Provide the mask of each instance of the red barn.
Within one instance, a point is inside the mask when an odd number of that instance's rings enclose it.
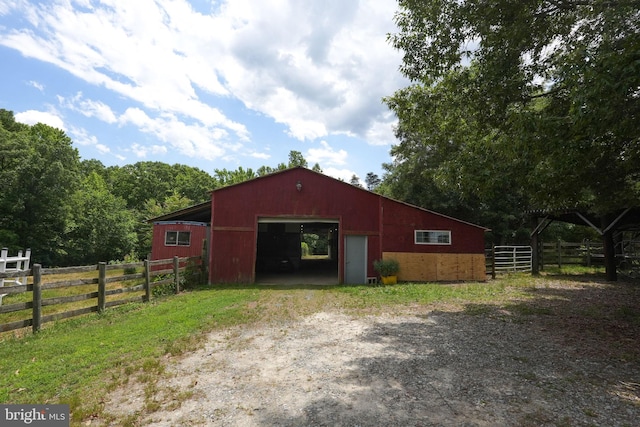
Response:
[[[323,275],[332,283],[368,283],[376,277],[372,262],[378,259],[395,258],[400,262],[399,280],[422,281],[485,280],[484,237],[485,228],[391,199],[301,167],[296,167],[216,190],[211,193],[211,202],[198,205],[154,219],[154,234],[152,259],[200,255],[204,239],[208,240],[209,283],[250,283],[296,277],[299,283],[306,283],[307,277]]]

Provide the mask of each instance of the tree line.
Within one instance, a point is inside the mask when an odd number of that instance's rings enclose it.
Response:
[[[213,174],[191,166],[158,162],[143,162],[122,166],[105,166],[96,159],[81,160],[77,149],[73,148],[71,139],[62,131],[43,124],[29,125],[16,122],[12,111],[0,109],[0,246],[9,248],[12,252],[31,247],[34,261],[49,266],[81,265],[110,260],[136,260],[144,258],[150,251],[152,227],[146,220],[208,200],[212,190],[296,166],[310,167],[300,151],[290,151],[288,163],[281,163],[274,167],[262,166],[256,170],[240,167],[235,170],[215,169]],[[375,174],[368,174],[368,185],[371,189],[380,182]],[[359,185],[360,179],[354,175],[350,182]],[[311,169],[322,173],[320,165],[314,164]]]

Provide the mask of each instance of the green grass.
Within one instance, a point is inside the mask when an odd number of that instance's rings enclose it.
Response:
[[[56,323],[43,329],[40,333],[19,338],[5,338],[0,344],[0,403],[31,403],[58,402],[76,404],[90,396],[103,394],[111,381],[123,374],[149,370],[153,361],[167,353],[174,354],[192,349],[199,344],[198,337],[209,330],[251,320],[244,308],[247,301],[255,300],[257,292],[253,289],[206,290],[186,293],[149,304],[132,304],[124,307],[108,310],[102,315],[89,315]]]

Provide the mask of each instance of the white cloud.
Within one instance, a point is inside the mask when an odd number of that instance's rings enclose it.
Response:
[[[15,120],[18,122],[24,123],[29,125],[33,125],[38,123],[42,123],[58,129],[65,130],[64,122],[61,117],[54,112],[48,112],[33,110],[28,110],[23,112],[15,114]]]
[[[228,134],[224,129],[205,126],[197,123],[189,124],[179,120],[171,114],[167,114],[162,117],[151,118],[142,110],[138,108],[129,108],[119,117],[119,123],[123,125],[131,124],[136,126],[143,132],[149,134],[157,139],[170,145],[181,153],[191,157],[198,157],[206,159],[215,159],[225,154],[226,149],[233,149],[232,145],[226,146],[223,141]]]
[[[254,158],[259,159],[267,160],[271,158],[271,155],[266,153],[257,152],[253,152],[249,155]]]
[[[166,154],[168,151],[166,147],[161,145],[154,145],[144,146],[137,143],[133,143],[128,151],[133,152],[137,157],[141,158],[145,158],[149,155],[158,154]]]
[[[109,106],[100,101],[96,101],[84,99],[82,93],[78,92],[76,95],[70,98],[65,98],[61,96],[57,96],[61,105],[72,110],[80,113],[87,117],[95,117],[107,123],[112,124],[117,122],[117,118],[115,114]]]
[[[109,147],[103,144],[97,143],[95,146],[95,148],[102,154],[106,154],[111,152],[109,151],[111,151]]]
[[[344,168],[342,169],[330,167],[331,168],[323,168],[323,172],[324,174],[335,178],[340,179],[348,183],[350,182],[353,175],[358,175],[354,171]]]
[[[33,87],[42,92],[44,91],[44,85],[36,81],[30,80],[32,81],[27,82],[28,85]]]
[[[104,100],[84,98],[80,93],[70,98],[62,98],[66,107],[107,123],[134,125],[185,155],[216,158],[252,139],[246,124],[240,122],[225,106],[226,99],[231,99],[285,126],[287,134],[301,140],[313,140],[332,135],[348,135],[363,139],[372,144],[387,144],[394,140],[392,129],[395,119],[380,100],[406,84],[397,69],[402,57],[386,42],[386,34],[395,31],[393,17],[397,4],[395,0],[350,1],[338,0],[225,0],[208,14],[197,12],[186,0],[144,0],[128,1],[53,0],[49,2],[4,2],[0,0],[0,14],[19,13],[26,26],[9,29],[0,27],[0,44],[61,68],[90,84],[108,89],[128,101],[131,108],[120,116]]]
[[[321,148],[311,148],[307,151],[306,160],[311,164],[319,163],[317,164],[342,165],[346,164],[348,153],[344,150],[335,151],[326,141],[320,141]]]
[[[82,128],[71,127],[70,132],[69,130],[70,135],[75,143],[79,145],[88,146],[95,146],[99,143],[97,137],[93,135],[89,135],[86,129]]]

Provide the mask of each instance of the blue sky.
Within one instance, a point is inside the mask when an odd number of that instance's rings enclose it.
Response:
[[[319,163],[326,174],[347,180],[354,174],[363,179],[368,171],[382,176],[381,163],[389,162],[395,118],[380,99],[409,84],[398,71],[402,56],[387,43],[385,35],[396,30],[392,17],[397,9],[396,0],[232,0],[228,1],[182,0],[0,0],[0,107],[13,111],[18,121],[31,124],[41,122],[63,129],[73,140],[83,159],[97,159],[107,166],[131,164],[142,160],[192,165],[213,174],[214,169],[256,168],[287,162],[290,150],[300,151],[311,165]]]

